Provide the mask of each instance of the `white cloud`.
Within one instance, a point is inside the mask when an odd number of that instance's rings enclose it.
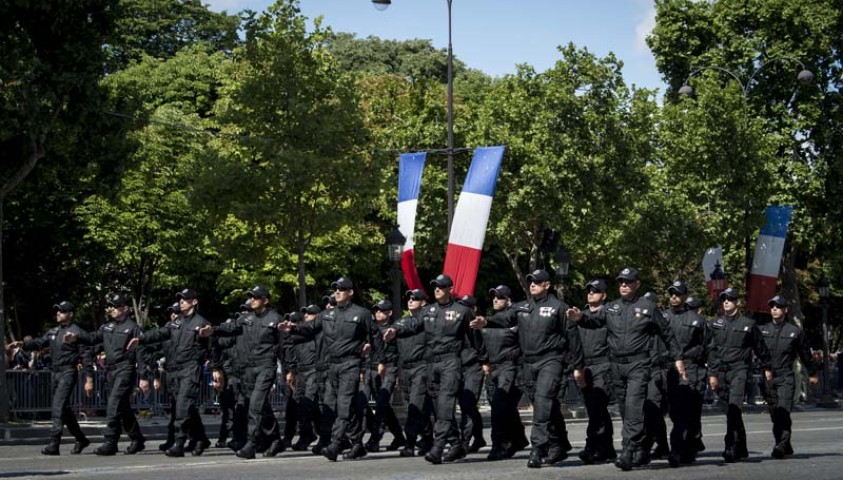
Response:
[[[650,49],[646,43],[647,36],[651,33],[655,26],[656,22],[656,14],[654,0],[635,0],[642,12],[641,16],[635,26],[635,31],[634,48],[637,53],[649,53]]]

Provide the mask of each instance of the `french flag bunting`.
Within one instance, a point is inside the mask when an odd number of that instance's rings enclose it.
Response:
[[[711,277],[713,271],[718,263],[723,269],[723,252],[721,246],[709,248],[706,250],[702,262],[702,266],[704,275],[710,298],[715,299],[718,293],[714,288]]]
[[[424,287],[419,277],[414,256],[414,231],[419,194],[426,157],[426,152],[419,152],[399,155],[398,199],[397,218],[399,229],[406,239],[402,256],[401,264],[405,279],[409,289],[420,289],[424,292]]]
[[[504,146],[476,148],[463,189],[460,194],[458,203],[455,209],[443,271],[454,279],[454,295],[473,295],[493,197],[504,151]]]
[[[775,295],[783,251],[786,237],[793,210],[793,206],[768,206],[765,212],[766,222],[760,231],[756,246],[749,282],[747,301],[747,310],[756,312],[767,311],[767,302]]]

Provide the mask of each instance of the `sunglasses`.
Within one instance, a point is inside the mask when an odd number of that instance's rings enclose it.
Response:
[[[333,289],[335,290],[333,291],[345,292],[349,291],[352,289],[345,287],[337,287]]]
[[[620,279],[619,282],[622,285],[631,285],[635,283],[635,281],[633,280],[624,279]]]

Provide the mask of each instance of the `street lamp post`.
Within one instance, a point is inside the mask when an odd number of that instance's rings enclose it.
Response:
[[[559,299],[564,301],[565,278],[567,277],[572,258],[570,254],[564,246],[560,244],[554,256],[555,269],[555,273],[558,282],[557,293]]]
[[[822,395],[819,406],[830,408],[835,408],[839,406],[834,400],[830,393],[829,358],[828,325],[827,317],[830,298],[830,294],[829,290],[830,284],[823,273],[816,287],[818,287],[822,311],[823,349],[823,376]]]
[[[754,83],[756,75],[768,65],[775,62],[794,62],[800,65],[801,69],[797,75],[797,80],[801,85],[810,84],[814,79],[814,74],[805,67],[804,63],[793,57],[782,56],[767,60],[753,71],[746,82],[742,81],[739,75],[726,68],[718,66],[707,66],[695,69],[689,74],[678,91],[679,95],[688,96],[693,95],[694,90],[689,84],[691,78],[705,71],[712,70],[728,75],[737,82],[741,89],[743,103],[744,135],[748,127],[749,119],[748,94]],[[751,252],[751,240],[748,231],[745,240],[745,287],[748,295],[752,265]],[[751,207],[751,200],[747,206],[745,214],[746,221],[748,219]]]
[[[447,62],[447,150],[448,188],[448,216],[447,223],[448,235],[450,235],[454,212],[455,190],[454,155],[454,147],[453,82],[453,69],[452,26],[452,0],[447,0],[448,20],[448,39]],[[377,10],[382,11],[386,10],[391,4],[392,0],[372,0],[373,5]]]
[[[720,301],[719,296],[727,287],[727,277],[721,266],[719,260],[710,274],[710,278],[712,283],[712,288],[715,293],[715,299],[716,313],[719,314],[720,308]]]
[[[400,265],[406,238],[400,231],[397,224],[386,238],[388,253],[388,257],[392,265],[390,272],[392,281],[393,305],[393,319],[399,318],[402,310],[401,305],[401,285],[402,271]]]

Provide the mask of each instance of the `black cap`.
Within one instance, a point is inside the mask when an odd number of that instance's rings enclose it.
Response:
[[[787,299],[780,295],[776,295],[768,301],[768,306],[771,307],[774,305],[781,307],[786,308],[790,305]]]
[[[70,301],[64,300],[54,305],[53,304],[53,308],[62,312],[65,313],[74,311],[74,306]]]
[[[267,299],[270,297],[269,291],[263,286],[256,285],[252,289],[247,292],[247,295],[252,298]]]
[[[384,299],[379,301],[379,302],[372,306],[372,310],[386,311],[390,311],[393,307],[392,302],[386,299]]]
[[[702,305],[701,301],[696,298],[692,296],[688,296],[685,301],[685,306],[690,309],[694,309],[694,310],[698,308]]]
[[[353,289],[354,287],[353,282],[349,279],[345,277],[341,277],[335,281],[331,283],[330,287],[334,290],[341,289]]]
[[[180,311],[180,307],[178,302],[175,302],[166,308],[166,313],[179,313]]]
[[[196,291],[190,288],[186,288],[176,294],[176,298],[187,300],[197,299],[198,295]]]
[[[116,294],[111,297],[107,300],[107,304],[111,306],[117,307],[128,306],[130,302],[129,298],[121,294]]]
[[[470,308],[474,308],[477,304],[476,299],[472,296],[468,295],[464,295],[460,300],[458,300],[459,303]]]
[[[505,298],[510,299],[512,295],[511,289],[505,285],[500,285],[496,287],[489,290],[489,295],[500,298]]]
[[[685,283],[681,280],[677,280],[671,284],[667,289],[668,293],[673,294],[685,295],[688,293],[688,289]]]
[[[412,289],[405,292],[405,296],[409,298],[410,299],[420,300],[424,300],[425,296],[424,292],[420,289]]]
[[[307,306],[300,309],[300,312],[304,314],[317,314],[321,312],[322,310],[320,307],[314,304],[312,304]]]
[[[616,280],[618,281],[623,280],[632,281],[636,281],[640,280],[640,278],[638,270],[632,267],[626,267],[617,275]]]
[[[590,292],[607,293],[608,287],[605,281],[601,279],[595,279],[588,282],[585,286],[586,292]]]
[[[295,322],[296,322],[303,318],[303,317],[302,313],[298,312],[289,312],[291,313],[286,313],[283,318],[288,321]]]
[[[440,274],[434,279],[430,281],[430,285],[434,287],[449,288],[453,286],[453,282],[450,276],[444,274]]]
[[[238,311],[251,311],[251,304],[249,300],[246,300],[245,302],[238,307]]]
[[[337,304],[336,298],[332,295],[326,295],[322,297],[321,301],[323,305],[328,303],[334,306],[338,305]]]
[[[527,275],[527,279],[532,282],[538,283],[550,280],[550,274],[546,270],[538,269]]]
[[[725,299],[736,300],[740,298],[740,294],[738,290],[732,287],[730,287],[725,290],[719,294],[718,298],[721,302]]]
[[[651,292],[646,292],[643,296],[643,298],[655,303],[658,303],[659,300],[658,295],[653,292],[649,291]]]

